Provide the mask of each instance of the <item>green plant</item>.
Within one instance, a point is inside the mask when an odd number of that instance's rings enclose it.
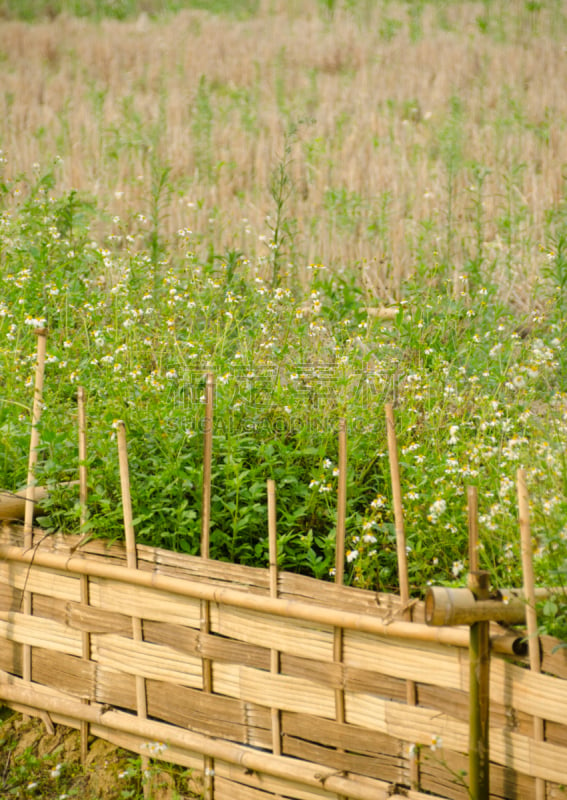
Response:
[[[294,191],[294,184],[290,169],[293,161],[293,147],[297,134],[297,125],[293,124],[284,132],[283,153],[281,157],[273,168],[270,176],[269,191],[273,204],[273,213],[267,217],[267,224],[270,231],[270,239],[268,244],[270,251],[268,262],[270,266],[272,288],[278,287],[282,281],[282,274],[283,260],[290,257],[294,239],[294,219],[288,216],[288,207],[290,199]]]

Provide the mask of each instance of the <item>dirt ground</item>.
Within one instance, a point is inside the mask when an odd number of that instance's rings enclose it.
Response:
[[[144,797],[144,777],[139,756],[116,747],[102,740],[91,738],[86,762],[82,766],[80,756],[80,732],[60,725],[54,725],[54,733],[50,733],[42,720],[24,716],[0,705],[0,797],[6,800],[10,798],[40,798],[44,800],[64,800],[77,797],[83,800],[138,800]],[[147,794],[150,800],[187,800],[198,797],[191,789],[191,776],[188,771],[162,764],[154,764],[150,772],[151,789]]]

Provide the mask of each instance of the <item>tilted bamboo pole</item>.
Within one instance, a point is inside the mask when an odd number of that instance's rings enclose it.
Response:
[[[524,579],[524,594],[526,601],[526,618],[528,638],[528,651],[531,670],[536,673],[541,673],[541,658],[537,619],[535,581],[534,577],[532,541],[530,520],[529,499],[525,471],[520,468],[517,473],[517,485],[522,564]],[[534,739],[538,742],[544,741],[545,737],[544,719],[534,716],[533,723]],[[536,777],[535,788],[535,800],[545,800],[546,794],[545,780]]]
[[[86,426],[85,393],[83,387],[79,387],[77,395],[78,409],[78,424],[79,476],[80,531],[83,535],[87,519],[87,449]],[[80,728],[81,750],[81,761],[85,765],[88,753],[89,723],[82,719]],[[81,603],[85,606],[89,606],[90,601],[89,590],[89,579],[87,575],[80,575],[80,587]],[[85,630],[82,634],[82,659],[89,662],[91,658],[91,640],[90,633]],[[83,701],[88,704],[88,698]]]
[[[44,327],[36,330],[37,340],[37,351],[32,418],[32,424],[29,455],[27,482],[26,504],[24,520],[24,547],[32,547],[32,535],[35,495],[35,471],[37,463],[39,440],[39,424],[43,403],[43,390],[46,350],[47,331]]]
[[[275,482],[269,478],[267,482],[269,554],[270,594],[271,598],[277,598],[278,592],[277,534]],[[279,709],[271,708],[272,736],[272,750],[275,755],[281,755],[281,725]],[[270,652],[270,670],[272,674],[280,674],[280,656],[277,649],[272,648]]]
[[[29,504],[28,499],[28,487],[14,492],[4,490],[0,490],[0,520],[12,521],[23,520],[26,512],[26,508]],[[34,513],[39,503],[49,496],[49,489],[44,486],[38,486],[34,486],[34,498],[32,504],[32,513]],[[68,485],[74,482],[69,482],[59,485]]]
[[[393,409],[389,402],[385,407],[387,435],[394,511],[400,593],[404,619],[411,620],[410,594],[407,558],[407,551],[404,522],[401,486],[398,457],[398,450]],[[419,788],[419,773],[418,750],[411,745],[408,750],[409,754],[410,774],[410,782],[413,789]],[[417,690],[415,681],[407,680],[406,685],[406,698],[408,705],[417,706]]]
[[[33,542],[33,523],[35,500],[35,472],[37,463],[39,442],[39,423],[41,416],[43,401],[43,388],[46,352],[47,329],[41,328],[35,331],[37,338],[37,352],[32,415],[32,423],[28,467],[24,521],[24,548],[31,549]],[[30,645],[24,645],[22,652],[22,673],[25,680],[31,681],[31,649]],[[32,611],[32,593],[26,590],[23,596],[23,613],[30,615]]]
[[[385,619],[308,603],[292,599],[276,598],[190,580],[183,580],[155,572],[137,571],[101,561],[91,561],[75,554],[65,555],[36,550],[35,554],[17,546],[0,544],[0,559],[55,569],[78,575],[82,574],[116,581],[124,584],[152,588],[210,602],[323,625],[376,634],[390,638],[399,638],[411,641],[437,642],[465,648],[469,646],[468,630],[456,628],[433,627],[420,623]],[[520,636],[513,634],[500,634],[491,638],[493,651],[507,655],[515,655]]]
[[[126,545],[127,569],[137,572],[137,554],[131,500],[131,495],[125,426],[124,421],[120,421],[116,424],[121,488]],[[147,719],[147,704],[146,683],[144,677],[136,674],[135,678],[136,696],[136,705],[138,717],[142,719]],[[142,619],[132,616],[132,632],[134,641],[141,642],[143,638]],[[147,776],[149,770],[149,760],[147,756],[142,756],[142,769]],[[144,781],[144,797],[150,798],[151,787],[149,781]]]
[[[203,473],[201,523],[201,556],[204,560],[209,558],[210,546],[211,492],[212,476],[212,451],[213,429],[214,399],[214,377],[212,373],[208,373],[206,377],[205,390],[205,414],[203,454]],[[210,757],[205,756],[204,763],[204,794],[205,800],[214,800],[214,763]],[[212,669],[212,661],[208,658],[202,658],[203,691],[210,694],[213,690]],[[201,601],[201,633],[205,636],[210,633],[210,603],[206,600]]]

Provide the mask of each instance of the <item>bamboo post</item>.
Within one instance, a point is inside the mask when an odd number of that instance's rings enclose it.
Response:
[[[87,518],[87,468],[86,464],[87,454],[85,396],[84,387],[79,387],[77,396],[78,408],[78,432],[79,440],[78,444],[79,458],[79,493],[80,515],[80,531],[83,536]],[[80,728],[81,748],[81,763],[86,763],[88,752],[89,723],[82,719]],[[80,589],[81,603],[86,606],[90,604],[89,581],[88,575],[80,575]],[[90,662],[91,654],[91,639],[89,631],[82,631],[82,659]],[[84,699],[85,704],[89,703],[89,699]]]
[[[137,570],[137,554],[132,511],[129,472],[125,426],[124,421],[119,421],[116,426],[117,432],[120,478],[126,546],[127,567],[131,570]],[[137,715],[141,719],[147,719],[147,705],[146,686],[144,677],[137,674],[135,678]],[[139,642],[143,641],[142,618],[132,616],[132,631],[134,641]],[[146,755],[141,757],[142,769],[146,776],[149,770],[149,759]],[[144,798],[150,798],[152,786],[147,779],[144,783]]]
[[[209,558],[210,540],[211,493],[213,420],[214,402],[214,376],[211,372],[206,375],[205,394],[205,417],[203,455],[202,517],[201,522],[201,556],[204,560]],[[208,756],[204,757],[204,800],[214,800],[214,760]],[[208,658],[202,658],[203,680],[203,691],[210,694],[213,690],[212,671],[212,661]],[[204,599],[201,603],[201,633],[205,638],[210,632],[210,603]]]
[[[393,409],[392,404],[388,403],[384,406],[385,413],[394,511],[401,605],[404,619],[411,620],[411,613],[407,555],[402,499],[401,484],[398,457],[398,449]],[[414,747],[409,747],[410,781],[413,789],[419,789],[419,773],[418,750]],[[406,700],[409,706],[417,706],[417,689],[415,681],[406,680]]]
[[[43,327],[35,331],[37,338],[37,352],[32,415],[32,423],[28,467],[25,510],[24,517],[24,546],[27,550],[33,547],[33,521],[35,505],[35,471],[37,463],[39,442],[39,422],[41,417],[46,351],[47,330]],[[22,651],[22,673],[24,680],[31,681],[31,645],[24,644]],[[32,593],[26,590],[23,596],[23,614],[32,615]]]
[[[276,508],[275,481],[268,479],[267,484],[268,514],[269,555],[270,595],[273,599],[278,597],[278,574],[277,551],[277,531]],[[272,734],[272,750],[274,755],[281,755],[282,751],[281,744],[281,725],[279,708],[271,708]],[[270,652],[270,672],[275,675],[279,674],[280,668],[280,655],[277,649],[272,648]]]
[[[470,646],[469,650],[470,668],[469,713],[469,795],[476,800],[489,800],[489,678],[490,662],[489,621],[479,621],[470,625]],[[469,573],[469,588],[480,602],[488,598],[490,578],[489,573],[484,571]]]
[[[522,565],[524,578],[524,594],[526,602],[526,619],[528,638],[528,648],[530,667],[533,672],[541,673],[541,658],[537,619],[535,583],[533,565],[533,554],[529,507],[529,497],[527,487],[525,471],[520,468],[517,473],[517,484]],[[534,740],[541,743],[545,738],[544,719],[534,716],[533,721]],[[541,778],[535,778],[535,800],[544,800],[546,793],[545,781]]]

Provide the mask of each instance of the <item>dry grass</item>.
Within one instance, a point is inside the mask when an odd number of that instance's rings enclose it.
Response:
[[[283,155],[284,133],[289,124],[306,118],[291,149],[295,190],[285,214],[297,219],[297,266],[316,260],[337,267],[358,263],[377,293],[391,298],[417,262],[445,261],[461,271],[471,257],[500,272],[502,285],[518,304],[527,304],[542,261],[540,248],[550,234],[545,219],[564,202],[567,143],[567,59],[559,9],[528,13],[525,2],[492,3],[491,34],[483,33],[478,20],[485,6],[471,2],[425,5],[420,35],[411,39],[407,4],[360,4],[355,12],[338,11],[330,21],[312,0],[304,3],[266,3],[253,20],[239,21],[190,11],[156,24],[142,17],[131,24],[108,21],[99,26],[68,18],[31,26],[13,22],[1,24],[0,146],[7,160],[7,175],[28,174],[58,153],[63,159],[59,187],[96,194],[100,206],[121,217],[124,232],[138,213],[150,214],[152,175],[169,165],[168,190],[162,197],[163,232],[188,227],[216,250],[236,247],[252,256],[268,252],[260,236],[270,234],[264,218],[274,210],[269,191],[270,172]],[[474,162],[487,171],[481,198],[475,190]],[[450,114],[457,97],[463,114]],[[404,24],[390,39],[397,18]]]

